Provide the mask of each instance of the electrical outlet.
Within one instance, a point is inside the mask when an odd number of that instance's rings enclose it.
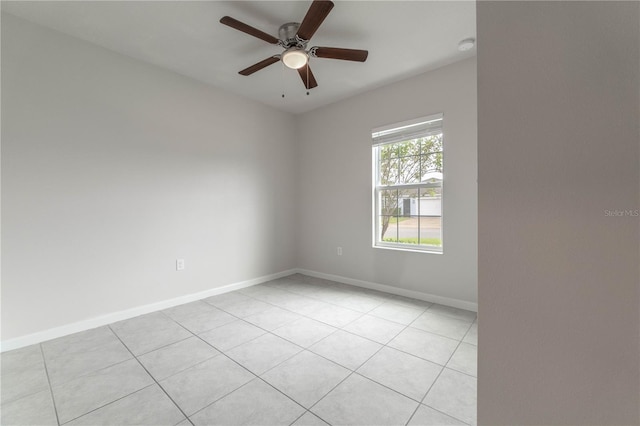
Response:
[[[185,260],[183,259],[177,259],[176,262],[176,270],[179,271],[184,270],[185,268]]]
[[[337,247],[337,254],[338,256],[342,256],[343,252],[342,247]]]

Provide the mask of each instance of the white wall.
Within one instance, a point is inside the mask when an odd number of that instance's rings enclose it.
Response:
[[[299,159],[297,262],[301,268],[440,296],[475,303],[477,299],[477,201],[476,178],[477,167],[476,138],[476,60],[472,58],[396,83],[389,85],[302,115],[298,121]],[[378,127],[440,112],[444,113],[444,255],[414,253],[372,248],[372,168],[371,129]],[[343,256],[336,256],[336,246],[343,246]]]
[[[6,340],[85,319],[294,268],[295,180],[295,136],[291,124],[292,116],[158,68],[3,14],[2,25],[2,339]],[[186,259],[186,271],[175,272],[175,258]]]
[[[636,216],[608,217],[605,210],[640,210],[639,92],[640,88],[640,3],[630,2],[481,2],[477,10],[478,51],[479,253],[479,313],[478,422],[484,425],[530,425],[640,425],[640,398],[639,245],[640,218]]]

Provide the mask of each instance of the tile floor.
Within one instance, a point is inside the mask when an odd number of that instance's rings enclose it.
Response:
[[[473,425],[476,421],[477,322],[475,313],[300,275],[292,276],[146,315],[2,354],[1,387],[1,424],[8,425],[282,425]]]

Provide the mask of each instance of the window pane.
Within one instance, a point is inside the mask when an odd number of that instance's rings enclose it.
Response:
[[[399,164],[400,170],[399,175],[400,179],[398,183],[416,183],[420,182],[421,178],[420,167],[420,161],[421,159],[419,155],[414,155],[401,158]]]
[[[379,240],[383,242],[397,242],[398,236],[398,216],[379,216],[379,228],[378,232]]]
[[[379,163],[379,175],[378,180],[379,184],[383,185],[387,185],[395,183],[395,180],[391,180],[392,174],[391,166],[392,168],[391,160],[388,158],[380,158]]]
[[[442,246],[442,220],[441,216],[433,217],[424,216],[420,216],[420,244],[430,246]]]
[[[411,139],[413,140],[408,140],[398,144],[398,156],[401,157],[415,156],[421,154],[421,139]]]
[[[380,148],[380,158],[396,158],[398,157],[398,153],[399,145],[401,144],[394,143],[396,144],[391,144],[381,145]]]
[[[420,230],[420,244],[431,246],[442,246],[442,188],[421,188],[419,200]]]
[[[418,244],[419,230],[419,216],[405,216],[398,218],[398,242],[404,244]]]
[[[419,189],[403,189],[398,191],[398,216],[397,220],[398,234],[398,242],[405,244],[418,244],[418,219],[419,205],[418,201]]]
[[[421,155],[421,177],[422,181],[428,181],[434,179],[441,179],[442,167],[442,153],[437,153],[433,154]]]
[[[398,213],[398,191],[395,189],[391,189],[387,190],[379,190],[379,199],[378,203],[380,210],[378,214],[382,216],[396,216]]]
[[[424,154],[430,153],[441,152],[442,150],[442,133],[437,135],[433,135],[422,138],[421,139],[422,144],[421,148],[421,152]]]
[[[420,196],[419,199],[418,212],[417,214],[421,216],[442,216],[442,188],[440,187],[438,188],[421,188],[419,191]]]

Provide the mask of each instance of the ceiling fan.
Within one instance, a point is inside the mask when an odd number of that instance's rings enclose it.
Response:
[[[278,45],[285,49],[281,55],[274,55],[240,71],[241,75],[248,76],[268,66],[280,61],[286,66],[292,69],[297,69],[307,90],[318,86],[317,82],[309,66],[310,57],[344,60],[362,62],[366,61],[368,54],[368,50],[363,50],[327,47],[312,47],[307,50],[307,44],[334,6],[333,1],[323,0],[314,0],[308,10],[301,23],[293,22],[283,24],[279,29],[278,38],[228,16],[221,18],[220,23],[263,40],[269,43]]]

